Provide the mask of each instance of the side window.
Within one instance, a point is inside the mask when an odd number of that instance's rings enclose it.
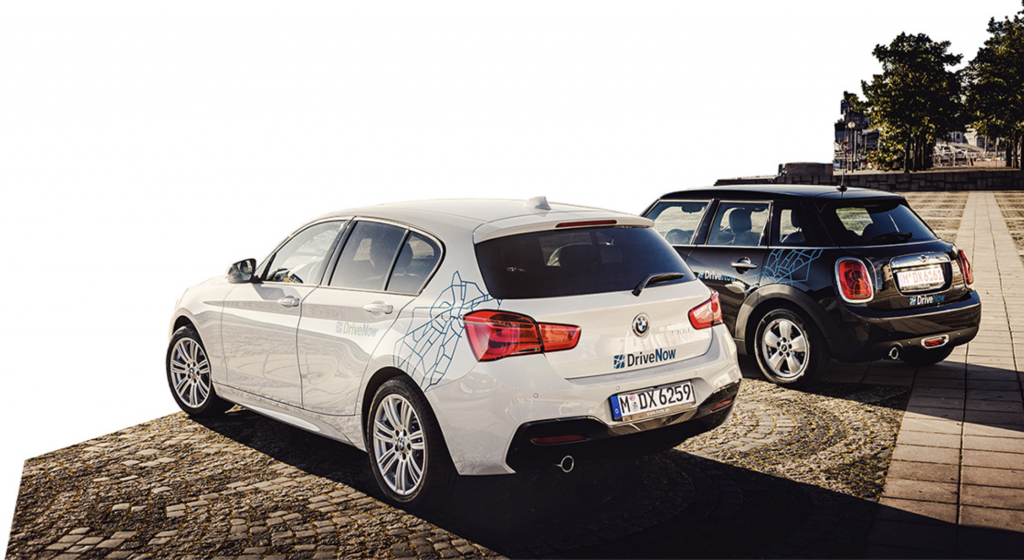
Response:
[[[334,287],[382,291],[399,249],[406,234],[406,229],[392,225],[368,221],[358,221],[345,244],[329,284]]]
[[[425,282],[429,277],[440,258],[440,249],[436,242],[424,236],[411,231],[399,254],[385,291],[390,292],[416,294],[421,290]]]
[[[811,241],[810,234],[802,209],[791,205],[781,206],[776,205],[775,220],[776,226],[773,232],[771,246],[808,246]]]
[[[263,280],[270,282],[305,283],[318,283],[325,259],[344,222],[335,221],[314,225],[298,233],[282,246],[270,259],[264,271]]]
[[[758,246],[769,215],[769,205],[765,203],[739,202],[727,202],[723,201],[719,205],[717,214],[712,225],[707,245],[732,246]]]
[[[695,233],[710,201],[667,201],[659,203],[645,216],[654,221],[654,229],[664,237],[670,243],[675,245],[684,244],[691,244]]]

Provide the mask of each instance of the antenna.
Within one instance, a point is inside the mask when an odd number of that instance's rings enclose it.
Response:
[[[538,196],[530,199],[526,201],[525,205],[526,207],[544,211],[548,211],[552,209],[551,208],[547,201],[546,196]]]

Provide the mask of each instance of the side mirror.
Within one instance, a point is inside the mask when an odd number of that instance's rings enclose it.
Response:
[[[253,275],[256,267],[256,259],[247,259],[235,263],[231,265],[227,273],[229,283],[251,283],[254,279]]]

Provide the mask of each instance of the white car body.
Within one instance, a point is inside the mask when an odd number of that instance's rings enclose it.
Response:
[[[459,475],[489,475],[515,472],[506,460],[518,429],[530,423],[569,418],[596,420],[614,435],[650,429],[652,423],[615,421],[609,402],[613,395],[690,380],[696,398],[691,408],[671,416],[678,422],[694,414],[715,393],[729,388],[734,396],[740,377],[734,342],[723,324],[696,330],[687,314],[710,299],[712,292],[698,280],[648,286],[637,296],[630,291],[529,299],[497,299],[490,295],[476,255],[476,244],[513,235],[554,230],[559,224],[614,220],[614,227],[649,228],[652,222],[638,216],[576,206],[535,201],[450,200],[382,205],[327,214],[298,229],[293,237],[312,225],[339,220],[351,230],[355,221],[374,221],[410,229],[437,242],[443,253],[422,290],[415,294],[339,288],[327,285],[329,273],[319,282],[303,284],[270,281],[234,283],[222,275],[185,291],[171,320],[171,334],[191,322],[208,354],[211,382],[218,397],[284,422],[367,451],[366,414],[381,376],[405,375],[420,389],[434,412],[455,467]],[[463,316],[479,310],[501,310],[528,315],[540,323],[569,324],[580,328],[579,341],[572,349],[480,361],[467,339]],[[650,331],[640,338],[631,325],[641,313],[649,316]],[[332,249],[324,263],[332,267],[342,249]]]

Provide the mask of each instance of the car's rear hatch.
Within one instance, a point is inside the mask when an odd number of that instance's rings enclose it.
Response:
[[[924,221],[919,218],[901,198],[863,199],[826,204],[821,211],[822,220],[836,244],[843,248],[846,255],[860,259],[868,266],[874,288],[874,296],[866,305],[870,308],[882,311],[933,307],[960,299],[968,292],[957,250],[952,244],[938,239]]]
[[[580,327],[579,342],[571,349],[545,353],[547,360],[563,377],[570,379],[667,365],[707,353],[711,342],[711,328],[695,329],[690,321],[689,312],[709,300],[710,290],[700,283],[678,255],[659,234],[647,227],[608,227],[603,226],[554,229],[497,237],[477,244],[477,258],[489,293],[500,301],[501,311],[526,315],[538,322]],[[654,281],[635,295],[636,288],[650,275],[670,274]]]

